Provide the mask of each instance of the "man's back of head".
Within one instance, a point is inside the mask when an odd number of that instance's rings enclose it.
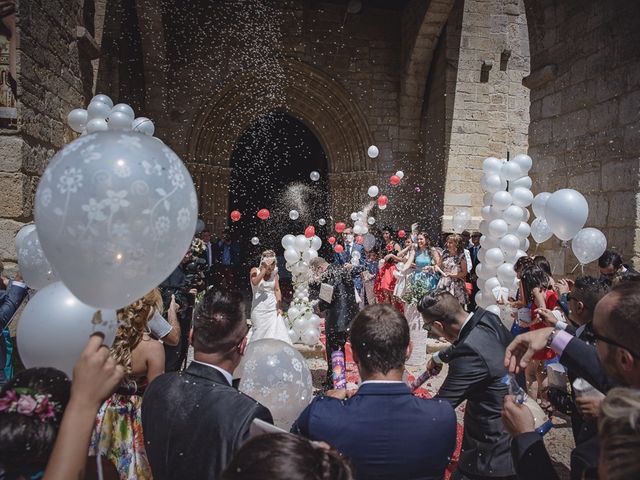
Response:
[[[408,323],[405,317],[389,305],[385,304],[375,304],[364,308],[355,318],[351,327],[351,345],[358,362],[362,377],[378,374],[386,375],[392,370],[402,370],[407,356],[407,350],[410,340],[410,335]]]
[[[247,333],[246,317],[242,295],[234,292],[226,293],[209,290],[195,309],[193,317],[193,324],[192,343],[196,354],[215,355],[222,357],[226,356],[242,342]]]
[[[582,304],[580,315],[583,324],[592,320],[596,304],[611,290],[609,283],[603,279],[590,276],[581,276],[576,279],[570,296],[577,302]]]

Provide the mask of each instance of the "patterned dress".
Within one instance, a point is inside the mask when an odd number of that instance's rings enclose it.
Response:
[[[116,468],[121,480],[152,479],[151,468],[145,451],[141,415],[142,395],[125,395],[116,393],[104,402],[97,414],[96,425],[89,450],[89,456],[102,456],[108,458]]]
[[[461,305],[465,306],[468,302],[468,296],[464,280],[462,279],[443,276],[439,281],[438,288],[446,290],[457,298]],[[452,274],[454,275],[460,273],[460,265],[466,254],[462,253],[455,255],[451,255],[448,250],[445,250],[442,257],[442,268],[443,272]]]

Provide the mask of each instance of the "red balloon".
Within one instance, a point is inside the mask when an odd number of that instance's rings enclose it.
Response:
[[[362,245],[364,242],[364,237],[361,235],[357,235],[355,238],[356,243]]]
[[[304,234],[306,238],[312,238],[315,234],[315,227],[313,226],[308,226],[305,230]]]
[[[385,195],[382,195],[378,198],[377,202],[378,206],[383,206],[387,205],[388,201],[388,199]]]
[[[401,183],[401,179],[400,177],[396,175],[392,175],[390,178],[390,181],[391,185],[396,186]]]
[[[386,247],[387,251],[391,252],[392,250],[393,252],[393,248],[394,248],[392,244],[388,244]]]
[[[334,251],[337,253],[342,253],[344,250],[343,246],[339,244],[337,244],[336,246],[335,244]]]
[[[398,237],[400,238],[404,238],[406,236],[406,232],[403,230],[399,230],[398,233]]]
[[[332,236],[331,236],[327,239],[329,243],[330,244],[332,245],[335,244],[336,240],[336,238]]]
[[[240,220],[242,215],[241,214],[239,211],[235,210],[231,212],[230,217],[233,222],[236,222]]]
[[[258,218],[262,220],[266,220],[270,218],[270,213],[268,209],[262,209],[258,211],[257,216]]]
[[[339,222],[335,224],[335,230],[337,233],[341,233],[345,230],[346,226],[345,223],[341,222]]]

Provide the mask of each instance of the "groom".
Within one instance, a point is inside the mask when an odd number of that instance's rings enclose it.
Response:
[[[353,280],[353,283],[358,296],[357,302],[362,304],[361,300],[363,293],[363,284],[361,274],[365,269],[365,253],[363,245],[354,242],[354,236],[351,228],[346,228],[342,234],[342,243],[344,250],[342,253],[334,253],[334,263],[343,266],[350,274]],[[354,252],[358,252],[357,260],[353,260],[352,256]]]

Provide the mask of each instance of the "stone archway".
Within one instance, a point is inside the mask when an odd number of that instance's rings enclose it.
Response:
[[[186,158],[200,196],[201,214],[204,220],[218,230],[225,225],[228,211],[228,188],[230,176],[230,159],[236,141],[249,126],[261,115],[271,111],[282,111],[296,118],[306,125],[319,139],[328,159],[329,184],[331,212],[334,217],[343,217],[356,202],[363,201],[361,194],[377,175],[375,165],[366,154],[366,147],[373,142],[365,117],[345,89],[333,79],[323,72],[295,59],[283,58],[278,61],[285,81],[283,88],[283,98],[269,98],[269,88],[258,81],[259,72],[242,72],[230,78],[211,101],[201,109],[190,129]]]

